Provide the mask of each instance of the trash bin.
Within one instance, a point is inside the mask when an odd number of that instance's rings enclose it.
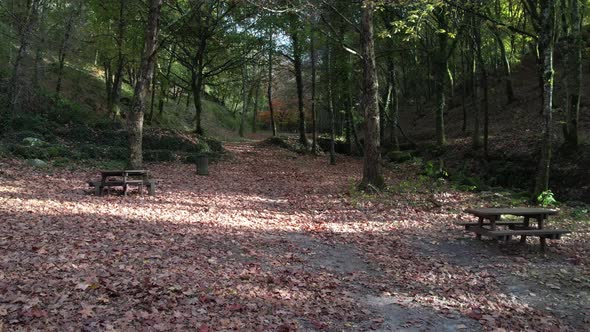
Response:
[[[200,175],[208,175],[208,156],[203,154],[201,155],[197,155],[196,158],[196,164],[197,174]]]

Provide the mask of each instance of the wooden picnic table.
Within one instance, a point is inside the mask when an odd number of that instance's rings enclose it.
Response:
[[[521,236],[521,242],[524,243],[527,236],[539,236],[542,250],[546,249],[546,239],[559,239],[561,235],[569,232],[565,230],[553,229],[549,229],[545,228],[548,216],[557,214],[558,210],[542,208],[471,208],[464,211],[479,218],[477,223],[469,222],[462,222],[457,224],[465,227],[465,229],[476,233],[476,238],[481,239],[482,235],[494,238],[495,240],[502,239],[508,241],[513,236]],[[502,215],[510,215],[519,217],[523,217],[523,221],[506,221],[502,220]],[[531,220],[535,220],[538,227],[530,227]],[[498,230],[498,226],[507,226],[509,229]]]
[[[127,195],[127,190],[130,185],[138,186],[139,192],[142,194],[143,185],[147,187],[150,195],[154,195],[155,191],[155,181],[149,179],[149,171],[145,170],[104,170],[100,171],[101,175],[100,181],[89,181],[89,185],[95,187],[95,193],[99,196],[101,196],[104,190],[110,188],[119,186],[123,188],[124,195]]]

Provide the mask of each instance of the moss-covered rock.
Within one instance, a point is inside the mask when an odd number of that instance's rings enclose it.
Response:
[[[28,159],[27,162],[27,164],[33,167],[42,168],[44,168],[48,166],[48,165],[45,161],[38,159]]]

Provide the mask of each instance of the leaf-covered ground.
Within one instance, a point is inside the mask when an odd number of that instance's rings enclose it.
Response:
[[[382,330],[432,331],[517,330],[588,330],[590,326],[590,291],[588,221],[558,221],[578,232],[551,243],[545,256],[538,253],[538,240],[531,239],[526,246],[475,240],[452,222],[471,219],[460,211],[467,207],[490,204],[499,195],[477,195],[455,191],[444,185],[435,190],[415,176],[416,170],[411,164],[387,171],[390,192],[372,197],[354,191],[362,162],[340,156],[338,166],[329,166],[326,158],[305,156],[259,144],[240,143],[228,146],[234,157],[210,166],[210,177],[196,176],[194,166],[177,163],[147,165],[160,184],[155,197],[137,195],[96,197],[88,193],[86,180],[97,177],[97,170],[34,170],[17,161],[0,160],[0,330],[98,331],[241,330],[268,331],[322,330],[335,331]]]

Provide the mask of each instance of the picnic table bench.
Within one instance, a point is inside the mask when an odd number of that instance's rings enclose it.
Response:
[[[114,187],[123,187],[123,194],[126,195],[129,186],[137,186],[140,194],[143,194],[143,187],[145,186],[148,190],[149,195],[155,195],[156,181],[149,178],[149,172],[146,170],[108,170],[104,171],[101,171],[101,179],[96,181],[88,181],[89,186],[94,187],[96,196],[102,196],[105,189],[108,190]]]
[[[559,212],[553,209],[537,208],[471,208],[464,211],[479,218],[477,222],[458,222],[457,225],[464,226],[466,230],[474,232],[477,239],[481,239],[482,235],[497,240],[509,241],[512,236],[521,236],[520,242],[525,243],[527,236],[539,236],[542,250],[546,250],[546,239],[560,239],[561,235],[571,232],[561,229],[550,229],[544,228],[549,215],[555,215]],[[518,221],[506,220],[502,220],[502,215],[510,215],[520,217],[524,218]],[[531,220],[536,221],[538,227],[531,227]],[[508,229],[498,229],[499,226],[506,226]]]

